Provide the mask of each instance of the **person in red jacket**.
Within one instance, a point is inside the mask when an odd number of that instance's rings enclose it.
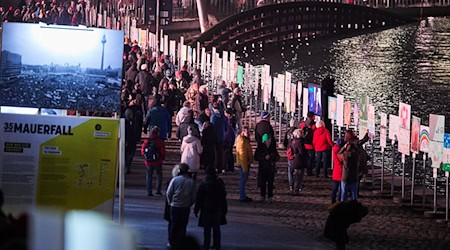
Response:
[[[338,196],[338,194],[339,188],[340,190],[340,185],[342,178],[342,171],[343,159],[340,157],[338,155],[339,150],[344,146],[345,142],[343,139],[338,139],[332,149],[333,170],[332,172],[333,188],[331,196],[332,204],[336,204],[336,200],[340,202],[340,191]]]
[[[306,169],[307,169],[307,174],[308,176],[312,176],[313,165],[315,157],[315,153],[313,143],[313,139],[314,131],[316,130],[315,119],[315,114],[312,112],[308,112],[306,120],[304,122],[300,123],[300,129],[302,129],[304,134],[304,141],[305,147],[308,157]]]
[[[162,195],[161,189],[162,177],[162,166],[165,159],[165,155],[166,153],[165,149],[165,145],[163,141],[160,137],[160,130],[156,125],[152,130],[149,139],[144,140],[141,150],[141,155],[143,155],[145,160],[146,174],[146,188],[148,196],[153,196],[152,189],[152,182],[153,172],[156,171],[156,175],[157,183],[156,182],[157,195]]]
[[[313,141],[313,145],[316,152],[316,177],[318,177],[320,173],[321,164],[323,164],[324,170],[324,177],[328,179],[328,170],[330,166],[331,154],[331,149],[334,144],[332,141],[330,133],[325,127],[324,121],[320,121],[316,124],[317,128],[314,132]]]

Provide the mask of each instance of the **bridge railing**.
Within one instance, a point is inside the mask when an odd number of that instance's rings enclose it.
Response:
[[[450,6],[450,0],[206,0],[208,8],[220,16],[217,17],[221,18],[258,7],[264,5],[291,2],[301,2],[305,1],[324,2],[329,2],[351,4],[377,8],[402,8],[417,7]],[[195,0],[173,0],[173,19],[194,18],[198,17],[197,10],[197,4]]]

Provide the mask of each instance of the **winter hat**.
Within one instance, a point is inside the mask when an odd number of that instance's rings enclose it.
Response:
[[[260,113],[262,114],[260,115],[262,119],[266,119],[270,117],[270,114],[268,112],[264,111]]]
[[[263,143],[270,139],[270,136],[268,134],[264,134],[262,137],[262,141]]]
[[[324,125],[325,125],[323,121],[321,121],[323,120],[319,121],[316,125],[317,128],[324,127]]]

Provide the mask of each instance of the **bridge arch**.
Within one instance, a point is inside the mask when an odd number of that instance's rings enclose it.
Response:
[[[381,10],[362,6],[337,3],[319,2],[291,2],[273,5],[268,5],[256,8],[230,16],[197,37],[193,39],[192,44],[198,41],[210,51],[213,46],[220,50],[234,50],[238,51],[247,46],[254,46],[260,44],[268,45],[290,40],[304,40],[328,37],[333,36],[341,36],[352,35],[364,32],[376,31],[390,28],[405,24],[415,20],[410,19]]]

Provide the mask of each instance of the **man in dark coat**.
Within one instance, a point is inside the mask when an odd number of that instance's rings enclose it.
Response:
[[[203,151],[201,157],[201,167],[202,165],[205,169],[208,167],[215,167],[215,160],[216,158],[215,153],[217,141],[217,136],[215,130],[214,125],[208,121],[203,124],[201,143],[202,143]]]
[[[200,211],[200,216],[198,226],[204,227],[204,249],[209,249],[211,234],[211,228],[213,231],[213,246],[216,250],[221,248],[221,238],[220,225],[224,225],[227,224],[226,219],[226,215],[228,210],[225,185],[222,179],[218,178],[214,168],[210,167],[206,169],[206,177],[200,185],[197,194],[197,196],[194,213],[197,218]]]
[[[262,135],[267,134],[272,138],[270,147],[273,149],[276,149],[275,138],[275,134],[272,126],[270,123],[270,114],[267,112],[263,111],[262,113],[261,111],[261,121],[256,124],[255,131],[255,138],[258,145],[264,144],[262,142]]]
[[[275,147],[271,148],[271,142],[272,140],[269,134],[264,134],[262,137],[262,143],[258,145],[254,155],[254,159],[259,162],[258,169],[258,175],[259,185],[261,189],[261,201],[264,202],[266,198],[266,194],[267,192],[268,201],[272,203],[274,178],[276,170],[275,162],[279,161],[280,157]]]

